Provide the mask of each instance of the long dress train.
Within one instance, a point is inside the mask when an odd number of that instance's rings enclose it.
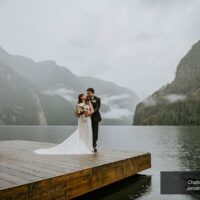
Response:
[[[35,153],[40,154],[91,154],[95,153],[93,151],[92,140],[93,140],[91,119],[90,117],[86,117],[83,115],[81,115],[78,119],[78,126],[76,130],[67,138],[61,143],[53,147],[49,148],[38,149],[34,151]]]

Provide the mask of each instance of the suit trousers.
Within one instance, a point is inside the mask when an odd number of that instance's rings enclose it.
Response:
[[[98,128],[99,124],[92,119],[92,124],[93,138],[93,147],[96,147],[97,146],[98,132]]]

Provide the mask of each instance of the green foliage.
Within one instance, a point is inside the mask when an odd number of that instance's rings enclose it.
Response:
[[[169,103],[164,105],[158,105],[150,106],[146,107],[141,105],[137,107],[136,112],[134,118],[134,125],[200,125],[200,101],[191,100],[188,100],[184,101],[178,101],[173,103]]]

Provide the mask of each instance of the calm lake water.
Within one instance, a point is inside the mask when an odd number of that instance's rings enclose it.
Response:
[[[99,200],[128,200],[132,199],[145,200],[166,200],[170,199],[177,200],[182,199],[180,200],[200,199],[200,196],[180,195],[160,195],[160,171],[196,171],[200,170],[200,126],[119,126],[100,126],[97,146],[99,149],[111,149],[150,152],[152,157],[152,168],[144,171],[127,179],[111,185],[78,198],[76,199]],[[75,126],[0,126],[0,140],[15,140],[15,139],[57,143],[61,142],[69,136],[76,128]]]

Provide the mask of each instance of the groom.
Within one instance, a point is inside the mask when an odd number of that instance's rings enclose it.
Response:
[[[94,109],[94,112],[91,117],[92,124],[93,140],[93,144],[94,152],[97,152],[97,148],[95,147],[97,147],[98,131],[98,124],[101,120],[101,116],[99,111],[101,104],[101,102],[100,98],[94,95],[95,92],[93,88],[89,88],[87,89],[87,93],[88,101],[89,99],[92,104]]]

